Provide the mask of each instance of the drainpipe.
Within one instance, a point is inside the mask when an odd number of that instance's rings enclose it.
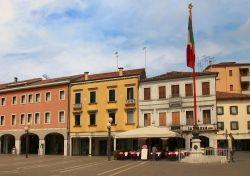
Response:
[[[67,97],[68,101],[68,111],[67,118],[68,116],[67,121],[67,156],[70,156],[70,152],[71,154],[70,149],[70,101],[71,95],[70,90],[71,82],[69,79],[68,86],[68,99]]]

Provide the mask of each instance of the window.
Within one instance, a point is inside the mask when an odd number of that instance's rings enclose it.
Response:
[[[109,92],[109,102],[114,102],[115,100],[115,89],[110,89]]]
[[[20,123],[21,125],[25,125],[25,114],[21,114],[20,117]]]
[[[45,95],[45,101],[48,102],[46,101],[51,101],[51,92],[46,92]]]
[[[5,124],[5,116],[0,116],[0,126],[4,126]]]
[[[230,114],[233,115],[237,115],[238,113],[238,107],[236,106],[230,106]]]
[[[26,102],[26,97],[27,96],[23,95],[21,97],[21,104],[25,104]]]
[[[163,99],[166,98],[166,87],[164,86],[160,86],[159,89],[159,99]]]
[[[58,118],[59,123],[64,123],[65,121],[65,112],[64,111],[60,111],[59,114],[59,120]]]
[[[218,130],[224,130],[224,122],[217,122],[217,126]]]
[[[247,122],[248,130],[250,130],[250,121]]]
[[[74,126],[80,126],[80,114],[75,114],[74,116],[75,122]]]
[[[34,124],[40,124],[40,113],[35,113],[35,117]]]
[[[16,115],[12,115],[11,118],[11,125],[16,125]]]
[[[203,124],[211,124],[211,114],[210,110],[203,110]]]
[[[75,104],[81,104],[81,94],[82,93],[79,92],[75,93]]]
[[[233,76],[233,74],[232,70],[229,70],[229,76]]]
[[[96,125],[96,113],[90,113],[89,116],[90,120],[89,118],[89,125]]]
[[[248,105],[247,108],[247,114],[250,114],[250,105]]]
[[[151,124],[151,114],[149,113],[145,113],[144,116],[144,127],[150,126]]]
[[[96,103],[96,91],[91,91],[90,94],[90,101],[88,102],[92,103]]]
[[[239,129],[238,122],[236,121],[232,121],[231,124],[231,130],[238,130]]]
[[[166,126],[166,112],[159,112],[159,126]]]
[[[172,85],[171,87],[172,97],[179,97],[179,85]]]
[[[144,100],[150,100],[151,99],[150,88],[144,88]]]
[[[17,103],[17,98],[18,97],[14,96],[12,98],[12,105],[16,105]]]
[[[132,86],[131,88],[127,88],[127,100],[133,100],[134,98],[134,94]]]
[[[29,103],[33,103],[33,96],[34,95],[30,94],[28,96],[28,101]]]
[[[224,107],[222,106],[218,106],[217,109],[217,115],[223,115],[224,113]]]
[[[66,91],[63,90],[59,91],[59,100],[65,100],[65,92]]]
[[[40,93],[36,93],[35,96],[35,102],[40,102],[41,100],[41,94]]]
[[[31,124],[32,122],[32,114],[28,114],[27,117],[27,124]]]
[[[230,91],[233,91],[233,85],[230,85]]]
[[[186,111],[186,125],[194,125],[193,115],[193,111]]]
[[[134,111],[132,110],[128,110],[127,113],[127,124],[131,124],[134,123]]]
[[[6,100],[3,96],[1,99],[1,106],[5,106],[6,102]]]
[[[45,115],[45,124],[49,124],[51,121],[50,112],[46,112]]]
[[[172,125],[175,126],[180,126],[180,112],[172,112]]]
[[[210,87],[209,82],[202,82],[202,95],[210,95]]]
[[[109,112],[109,118],[112,118],[112,123],[110,124],[116,124],[116,112]]]
[[[185,96],[193,96],[193,89],[192,84],[185,84]]]

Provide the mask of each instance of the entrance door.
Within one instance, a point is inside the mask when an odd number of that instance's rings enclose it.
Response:
[[[106,155],[107,155],[107,140],[100,140],[99,143],[99,154],[103,156]]]
[[[180,112],[172,112],[172,125],[175,126],[179,126],[180,124]]]

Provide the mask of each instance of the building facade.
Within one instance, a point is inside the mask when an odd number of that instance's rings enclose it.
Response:
[[[193,128],[193,118],[194,114],[193,109],[193,87],[192,72],[170,72],[165,74],[142,80],[139,87],[139,127],[143,127],[151,125],[166,127],[181,134],[183,139],[180,147],[190,148],[190,141],[192,137],[191,132]],[[216,104],[215,81],[216,73],[197,73],[196,89],[197,101],[197,115],[198,125],[201,133],[200,134],[202,142],[202,147],[212,147],[216,146],[216,132],[217,130],[216,125],[217,121],[216,116]],[[174,150],[176,146],[176,141],[171,139],[163,140],[159,139],[158,142],[161,145],[167,145],[170,150]]]
[[[72,82],[70,92],[70,127],[71,155],[107,155],[107,123],[109,117],[113,119],[111,129],[113,135],[117,133],[137,128],[138,124],[138,88],[140,79],[145,77],[145,69],[128,70],[124,70],[120,67],[119,71],[99,74],[90,75],[86,72],[82,77]],[[113,143],[114,146],[125,145],[129,145],[125,142],[121,141],[116,141],[114,138]]]
[[[43,80],[41,78],[22,81],[18,81],[15,77],[15,81],[10,83],[0,85],[0,123],[1,153],[10,153],[14,147],[17,154],[24,154],[26,151],[26,136],[25,127],[28,127],[28,136],[29,154],[58,154],[67,155],[67,142],[69,98],[68,96],[69,89],[69,85],[71,77],[62,78]]]
[[[217,108],[218,128],[218,132],[217,136],[218,142],[218,147],[223,148],[227,147],[236,149],[237,150],[250,150],[250,95],[238,94],[235,93],[217,92]],[[228,141],[228,147],[227,144],[227,139]]]
[[[246,63],[226,62],[222,62],[224,63],[213,64],[208,66],[205,70],[206,71],[213,72],[217,72],[218,74],[217,78],[216,79],[216,91],[234,93],[250,94],[250,63]]]

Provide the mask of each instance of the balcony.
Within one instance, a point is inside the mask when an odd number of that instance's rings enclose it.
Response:
[[[181,126],[179,125],[172,125],[170,129],[173,131],[180,131],[181,130]]]
[[[74,104],[73,108],[76,109],[81,109],[82,108],[82,104],[80,103],[76,103],[78,104]]]
[[[246,75],[248,76],[241,76],[241,82],[250,82],[250,75]]]
[[[126,101],[126,105],[135,105],[135,99],[127,99]]]
[[[169,97],[169,107],[181,107],[182,105],[182,97]]]
[[[198,125],[199,131],[216,131],[217,129],[217,125],[215,124],[201,124],[203,125]],[[193,129],[193,125],[183,125],[185,126],[181,126],[181,130],[184,131],[192,131]]]

